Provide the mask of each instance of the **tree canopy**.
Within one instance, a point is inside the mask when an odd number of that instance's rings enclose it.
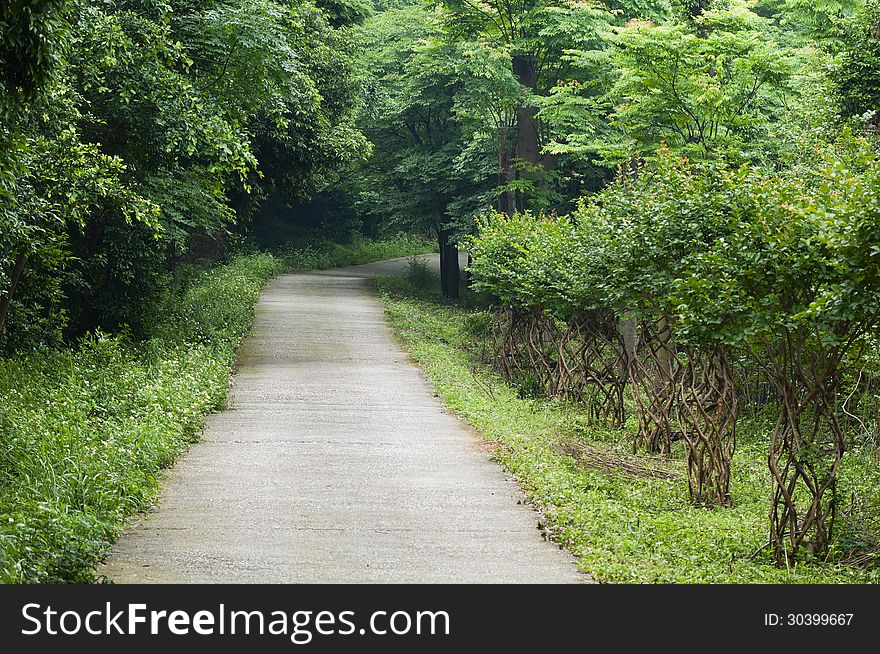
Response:
[[[738,421],[747,405],[756,420],[773,415],[767,432],[768,464],[774,483],[769,544],[779,565],[833,550],[838,471],[848,446],[849,402],[876,356],[880,299],[880,130],[880,2],[876,0],[124,0],[10,0],[0,10],[0,344],[7,352],[46,347],[102,328],[139,334],[175,281],[176,267],[255,246],[254,228],[268,211],[295,221],[323,206],[324,228],[370,232],[405,230],[436,236],[440,248],[443,292],[455,298],[460,290],[457,246],[468,247],[470,282],[493,310],[496,368],[512,380],[527,374],[545,392],[589,404],[589,415],[622,429],[631,410],[639,431],[633,447],[668,456],[675,442],[686,442],[690,496],[700,506],[732,505],[731,470]]]
[[[200,238],[228,240],[230,233],[246,229],[245,220],[271,190],[292,201],[309,197],[332,184],[345,166],[363,157],[368,147],[354,120],[360,101],[360,86],[348,30],[366,14],[364,7],[336,5],[323,9],[309,3],[244,0],[187,1],[117,0],[101,3],[61,0],[5,3],[0,18],[0,47],[5,83],[0,128],[0,241],[3,245],[0,266],[0,323],[9,346],[35,343],[100,326],[107,328],[126,324],[135,329],[165,282],[167,269]]]

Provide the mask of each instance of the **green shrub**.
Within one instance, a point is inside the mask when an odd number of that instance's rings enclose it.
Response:
[[[150,336],[161,339],[220,346],[232,351],[249,330],[253,317],[253,309],[259,297],[266,280],[280,272],[283,265],[274,257],[266,253],[235,259],[226,266],[201,271],[181,295],[173,298],[165,313],[148,332]]]
[[[414,288],[426,289],[437,284],[438,279],[438,275],[430,268],[428,263],[425,259],[413,256],[407,260],[406,279]]]
[[[251,325],[254,305],[266,280],[279,270],[279,262],[266,254],[235,259],[229,264],[197,275],[192,286],[168,303],[164,317],[150,328],[152,339],[136,344],[121,336],[95,335],[84,340],[76,350],[47,350],[11,359],[0,359],[0,538],[0,582],[88,582],[94,577],[94,566],[106,552],[128,516],[148,508],[158,488],[157,474],[198,437],[205,415],[224,407],[230,368],[236,347]]]
[[[90,582],[97,562],[105,556],[128,516],[149,508],[158,488],[157,474],[198,437],[205,415],[224,408],[229,375],[237,347],[251,327],[256,303],[266,280],[282,271],[335,266],[410,255],[430,249],[425,241],[405,234],[379,241],[356,238],[346,245],[323,243],[314,248],[289,253],[282,260],[265,253],[239,257],[220,267],[184,270],[169,295],[153,309],[145,329],[147,340],[136,342],[123,335],[96,334],[83,340],[75,350],[49,349],[0,361],[0,542],[0,582]]]
[[[873,447],[854,448],[843,458],[839,495],[842,499],[841,548],[826,560],[778,569],[767,554],[767,500],[772,484],[766,472],[766,441],[775,419],[742,421],[732,483],[737,502],[730,508],[706,510],[689,502],[686,466],[681,448],[668,459],[632,456],[630,445],[635,423],[616,430],[596,425],[577,405],[556,399],[536,397],[504,382],[480,356],[490,345],[485,312],[472,313],[459,306],[406,295],[391,277],[377,281],[385,300],[388,319],[413,359],[420,364],[445,405],[479,430],[493,445],[494,456],[519,482],[531,501],[542,513],[541,521],[554,540],[576,554],[581,568],[604,583],[875,583],[880,577],[879,567],[842,565],[834,561],[853,559],[849,551],[876,547],[876,511],[880,504],[880,472]],[[672,471],[674,478],[648,474],[655,466]],[[849,506],[852,497],[866,499],[852,511]],[[581,460],[570,454],[579,450],[586,454]]]

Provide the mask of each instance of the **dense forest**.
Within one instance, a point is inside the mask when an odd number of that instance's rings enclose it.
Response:
[[[371,233],[397,228],[425,232],[454,247],[492,208],[499,213],[569,214],[589,195],[658,165],[690,167],[687,172],[749,170],[804,178],[821,170],[817,156],[857,168],[877,127],[877,11],[873,2],[736,2],[420,2],[362,3],[63,1],[6,3],[2,20],[3,101],[2,110],[3,250],[0,315],[5,345],[13,349],[103,327],[134,326],[168,271],[180,260],[234,249],[242,238],[267,230],[264,207],[300,209],[288,221],[320,220]]]
[[[411,254],[425,245],[398,232],[431,238],[440,252],[443,307],[462,296],[467,312],[442,314],[473,327],[483,315],[484,362],[522,394],[574,405],[588,423],[640,457],[682,461],[689,503],[705,512],[737,511],[737,448],[743,443],[766,480],[760,556],[779,568],[821,562],[866,568],[880,557],[878,320],[880,312],[880,4],[875,0],[213,0],[13,0],[0,6],[0,345],[4,350],[0,462],[5,580],[84,579],[125,516],[142,507],[155,488],[155,473],[192,439],[203,413],[223,405],[225,378],[263,280],[282,270]],[[151,429],[152,405],[129,379],[131,398],[109,409],[104,404],[128,370],[180,363],[183,351],[197,373],[190,388],[158,388],[180,400],[163,414],[174,442],[153,447],[122,423]],[[84,426],[53,453],[38,433],[53,434],[68,417],[41,415],[33,407],[70,399],[69,383],[80,389]],[[59,480],[39,481],[47,464],[92,458],[100,430],[119,430],[115,453]],[[98,472],[111,478],[112,492],[84,480]],[[343,257],[321,259],[332,247],[349,247]],[[458,265],[459,248],[470,256],[464,276]],[[175,366],[160,375],[166,385],[180,373]]]
[[[369,6],[329,2],[109,0],[13,0],[0,6],[0,367],[0,580],[18,582],[88,580],[127,516],[147,508],[156,492],[159,472],[198,437],[205,415],[223,407],[237,346],[250,328],[254,305],[266,280],[279,272],[335,266],[424,252],[425,240],[368,225],[362,230],[352,214],[329,215],[321,195],[342,185],[351,165],[367,156],[370,145],[357,123],[362,102],[362,74],[351,26],[363,20]]]
[[[343,166],[361,157],[367,142],[354,123],[359,93],[355,57],[344,27],[358,17],[343,6],[321,9],[305,3],[239,2],[97,1],[4,2],[0,48],[5,83],[2,108],[2,265],[0,319],[7,347],[14,348],[124,324],[136,329],[176,261],[198,248],[229,249],[268,193],[277,192],[290,199],[305,198],[334,182]]]
[[[784,568],[808,561],[872,561],[876,555],[877,481],[876,326],[880,309],[878,111],[880,99],[880,4],[828,2],[462,2],[389,8],[364,24],[374,76],[373,120],[364,128],[376,150],[360,176],[360,203],[379,215],[423,222],[467,245],[472,285],[491,305],[487,337],[492,367],[522,392],[575,402],[594,426],[616,430],[635,452],[682,458],[691,503],[720,511],[739,502],[731,486],[738,437],[765,450],[769,539],[756,553]],[[455,295],[455,278],[443,273],[444,292]],[[842,515],[848,534],[837,534]]]

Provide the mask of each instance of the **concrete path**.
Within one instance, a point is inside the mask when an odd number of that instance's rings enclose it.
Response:
[[[279,277],[263,293],[252,333],[242,346],[228,410],[209,417],[202,440],[178,461],[165,480],[158,510],[129,528],[100,572],[114,582],[217,583],[258,582],[579,582],[590,578],[577,572],[571,556],[541,539],[536,512],[518,503],[522,492],[486,454],[479,437],[443,409],[419,369],[408,362],[384,321],[382,305],[367,286],[366,277],[404,270],[405,260]]]

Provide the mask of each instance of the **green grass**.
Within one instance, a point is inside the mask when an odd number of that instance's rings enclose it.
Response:
[[[287,270],[291,272],[314,269],[324,269],[349,265],[355,265],[388,259],[404,257],[433,251],[437,246],[420,237],[401,233],[396,235],[374,240],[355,235],[346,243],[338,243],[327,241],[319,241],[305,247],[282,250],[280,256]]]
[[[254,307],[267,280],[280,272],[329,267],[397,257],[430,250],[426,242],[406,235],[373,242],[358,237],[343,245],[325,243],[279,257],[263,254],[240,257],[221,267],[181,270],[180,281],[156,307],[144,341],[133,341],[124,335],[98,334],[83,340],[75,349],[51,349],[0,360],[0,583],[87,582],[94,580],[96,566],[120,532],[127,517],[150,508],[155,500],[160,472],[198,438],[206,415],[225,407],[229,376],[240,341],[250,331]]]
[[[603,455],[594,459],[634,461],[629,451],[634,424],[621,431],[592,427],[578,407],[561,401],[527,397],[492,373],[489,365],[488,314],[446,302],[423,282],[414,283],[405,278],[379,278],[376,282],[386,304],[389,321],[404,346],[424,370],[444,403],[496,444],[495,457],[506,470],[516,476],[531,502],[540,510],[553,539],[576,554],[581,568],[603,582],[666,583],[827,583],[880,581],[880,570],[822,562],[803,563],[786,570],[774,567],[762,547],[768,539],[770,482],[765,460],[765,433],[759,425],[743,429],[733,468],[732,492],[736,502],[732,508],[702,509],[689,503],[681,451],[668,463],[650,461],[680,473],[676,479],[668,480],[628,474],[613,466],[597,467],[578,462],[566,453],[572,445]],[[847,453],[841,481],[841,497],[856,491],[876,506],[880,478],[873,448],[867,447]],[[854,518],[841,521],[842,544],[851,533],[855,539],[861,522]]]
[[[84,340],[76,350],[49,350],[0,361],[0,562],[0,581],[16,583],[92,581],[95,565],[117,535],[126,517],[149,507],[158,488],[157,474],[198,437],[205,415],[224,407],[229,374],[237,346],[251,325],[254,305],[266,280],[281,269],[277,260],[267,254],[239,258],[224,266],[200,274],[193,285],[175,301],[146,342],[129,342],[125,337],[99,334]]]

